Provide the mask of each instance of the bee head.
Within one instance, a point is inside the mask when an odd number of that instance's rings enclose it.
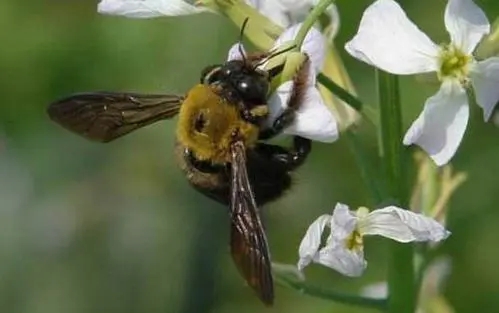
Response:
[[[216,84],[221,85],[233,97],[237,98],[234,100],[239,100],[249,104],[259,105],[265,103],[268,95],[270,79],[267,73],[252,66],[243,60],[232,60],[220,65],[208,66],[202,73],[201,82],[208,85]]]
[[[216,93],[213,86],[198,84],[189,91],[185,100],[181,107],[179,114],[179,120],[177,128],[177,137],[180,143],[190,149],[198,160],[206,161],[210,161],[214,164],[222,164],[230,162],[230,145],[235,140],[234,136],[237,134],[238,140],[242,140],[247,147],[251,147],[256,142],[258,135],[258,127],[247,122],[242,119],[235,105],[230,104]]]

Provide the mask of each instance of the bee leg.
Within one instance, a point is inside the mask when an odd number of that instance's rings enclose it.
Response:
[[[299,108],[303,100],[306,88],[306,84],[308,80],[308,76],[310,63],[308,56],[293,78],[291,94],[288,100],[287,105],[283,112],[275,119],[271,127],[261,131],[259,135],[259,140],[267,140],[279,134],[294,121],[295,113]]]
[[[279,134],[288,126],[294,121],[294,110],[291,110],[287,109],[276,119],[271,127],[260,131],[258,139],[262,140],[267,140],[272,138]]]
[[[311,150],[311,140],[297,136],[293,136],[293,144],[292,148],[288,149],[282,147],[277,145],[273,145],[264,143],[260,143],[254,148],[259,154],[271,159],[277,161],[283,165],[289,171],[293,170],[303,164]]]
[[[185,147],[184,152],[184,156],[186,161],[190,166],[203,173],[217,173],[221,171],[223,169],[219,166],[215,166],[209,162],[203,161],[198,160],[193,154],[191,150]]]

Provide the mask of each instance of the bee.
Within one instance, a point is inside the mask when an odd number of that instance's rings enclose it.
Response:
[[[174,149],[176,157],[190,184],[196,189],[210,198],[228,206],[231,223],[231,232],[230,246],[233,259],[240,273],[265,305],[272,305],[274,298],[273,282],[269,249],[259,210],[260,206],[281,196],[291,185],[290,173],[304,162],[311,149],[310,140],[297,136],[293,137],[293,147],[286,148],[264,142],[280,133],[292,122],[303,96],[301,92],[308,72],[305,64],[294,80],[294,88],[287,107],[269,128],[264,126],[269,113],[267,103],[270,81],[282,70],[281,66],[261,71],[258,66],[280,52],[243,55],[241,60],[228,61],[222,64],[208,66],[202,71],[200,81],[184,95],[127,93],[113,92],[95,92],[75,94],[50,104],[46,111],[51,119],[68,130],[94,141],[109,142],[140,128],[178,115],[178,119]]]

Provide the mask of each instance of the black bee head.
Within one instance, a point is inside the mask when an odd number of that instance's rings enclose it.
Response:
[[[246,62],[242,60],[232,60],[220,65],[207,67],[202,74],[202,83],[211,85],[213,84],[220,85],[225,92],[234,100],[239,100],[249,104],[261,104],[266,103],[266,99],[268,95],[269,87],[269,81],[267,73],[258,69],[255,69]]]

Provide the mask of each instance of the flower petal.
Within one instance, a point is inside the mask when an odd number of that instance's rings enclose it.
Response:
[[[312,27],[308,32],[305,38],[301,48],[301,52],[305,52],[309,56],[312,67],[318,73],[322,68],[325,56],[325,49],[326,45],[325,42],[324,37],[321,32],[316,29],[317,28]],[[300,29],[302,24],[301,23],[292,26],[284,31],[277,39],[274,44],[274,49],[277,48],[287,42],[294,40]]]
[[[471,83],[472,83],[475,93],[477,103],[483,110],[485,122],[489,120],[493,112],[494,108],[499,101],[499,57],[493,57],[477,63],[473,66],[470,72]]]
[[[291,125],[284,129],[283,133],[290,135],[296,135],[313,140],[324,142],[334,142],[338,137],[338,129],[336,119],[332,112],[326,106],[319,91],[315,86],[315,73],[311,66],[309,69],[309,75],[310,81],[302,88],[305,88],[303,98],[298,110],[295,113],[295,118]],[[271,96],[268,101],[269,110],[270,112],[267,121],[267,127],[269,127],[288,105],[289,98],[293,92],[293,83],[288,81],[278,87],[276,91]]]
[[[484,12],[471,0],[448,0],[445,12],[445,26],[451,38],[452,43],[461,49],[467,54],[471,54],[474,50],[482,37],[490,32],[490,25]]]
[[[340,203],[337,203],[332,216],[326,215],[329,219],[317,220],[316,222],[321,223],[330,221],[331,233],[328,239],[325,247],[320,250],[318,254],[316,253],[317,241],[319,240],[325,224],[320,224],[321,228],[314,226],[318,231],[314,232],[313,236],[314,240],[312,244],[314,255],[306,254],[313,257],[312,262],[320,264],[329,267],[345,275],[355,277],[361,275],[366,267],[367,263],[364,258],[363,246],[353,250],[348,250],[345,245],[345,240],[352,234],[355,229],[357,219],[349,210],[348,206]],[[306,264],[310,263],[310,259],[304,259],[308,262]]]
[[[121,15],[132,18],[150,18],[162,16],[171,16],[195,14],[198,13],[208,11],[207,9],[195,6],[180,0],[102,0],[98,5],[97,11],[102,14],[117,15]]]
[[[297,266],[300,271],[311,262],[318,253],[319,247],[320,247],[322,234],[326,225],[330,222],[331,216],[329,215],[323,215],[318,218],[310,225],[305,234],[300,244],[299,249],[299,260]]]
[[[382,209],[374,210],[365,217],[359,220],[359,230],[362,235],[378,235],[401,242],[424,241],[440,241],[447,238],[450,234],[443,226],[432,218],[393,206],[389,206]]]
[[[238,60],[242,60],[243,58],[243,54],[242,56],[241,51],[244,55],[245,56],[247,55],[246,51],[244,47],[241,43],[236,43],[230,48],[228,52],[227,61]]]
[[[340,15],[337,6],[333,3],[328,7],[327,12],[331,21],[329,27],[330,27],[329,38],[331,41],[335,38],[339,31],[341,21],[340,19]],[[318,4],[321,0],[315,0],[314,2]]]
[[[426,151],[436,164],[439,166],[446,164],[454,155],[463,137],[467,124],[469,116],[469,109],[467,96],[465,91],[457,82],[451,81],[444,81],[439,91],[427,100],[423,111],[409,129],[405,135],[403,142],[406,145],[416,144]]]
[[[257,9],[261,13],[267,17],[275,23],[284,28],[289,27],[291,22],[289,15],[286,9],[279,1],[259,0],[246,0],[247,3]]]
[[[331,111],[326,106],[317,87],[308,87],[305,92],[303,102],[295,113],[295,118],[292,124],[283,131],[283,133],[291,135],[296,135],[317,141],[330,143],[335,141],[338,139],[339,133],[336,119]]]
[[[290,97],[293,89],[293,81],[287,81],[280,85],[273,94],[269,97],[268,101],[269,113],[267,121],[265,127],[270,127],[277,117],[282,114],[282,113],[287,106]]]
[[[320,251],[319,256],[313,260],[315,262],[333,269],[346,276],[355,277],[361,276],[367,266],[367,262],[364,258],[364,253],[362,249],[357,249],[353,251],[338,247],[334,248],[328,246]]]
[[[331,223],[331,235],[328,241],[331,241],[331,245],[333,242],[342,243],[339,245],[344,246],[343,242],[353,233],[357,225],[357,217],[350,211],[348,206],[341,203],[337,203],[333,212]]]
[[[305,11],[309,10],[314,1],[308,0],[270,0],[272,1],[266,0],[261,0],[264,2],[276,2],[281,4],[282,8],[288,11],[294,12]]]
[[[394,0],[378,0],[368,7],[364,13],[357,33],[352,40],[345,45],[346,50],[354,57],[362,61],[388,72],[401,75],[436,71],[438,67],[437,62],[437,58],[439,49],[433,42],[410,21],[400,6]]]

